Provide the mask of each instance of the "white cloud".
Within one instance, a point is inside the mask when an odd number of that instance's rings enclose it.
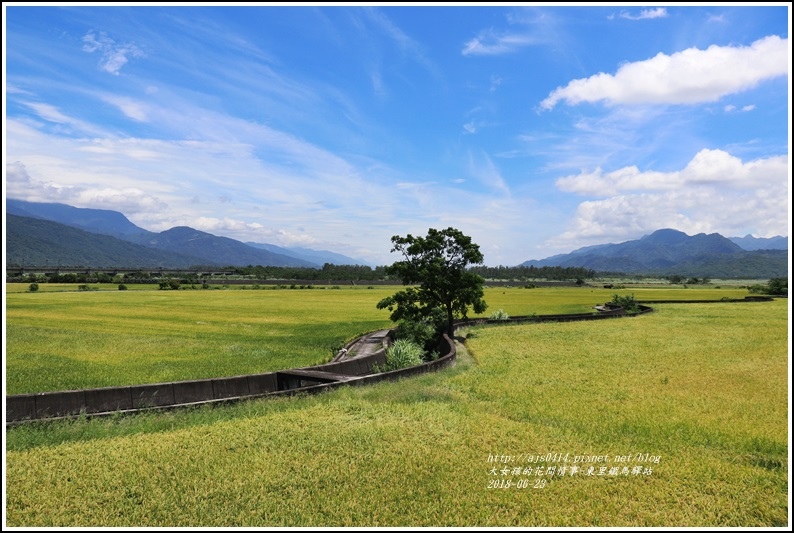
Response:
[[[727,237],[750,233],[768,236],[788,233],[788,198],[785,193],[788,187],[789,163],[787,155],[766,158],[745,162],[721,150],[702,150],[680,171],[666,173],[650,171],[641,172],[634,166],[603,174],[600,168],[593,172],[562,178],[556,184],[564,191],[606,197],[599,200],[588,200],[579,205],[567,231],[555,238],[556,246],[567,247],[631,240],[661,228],[674,228],[690,234],[718,232]]]
[[[791,60],[788,39],[772,35],[756,41],[747,47],[729,46],[711,46],[705,50],[692,48],[670,55],[660,53],[652,59],[622,65],[614,75],[602,73],[586,78],[571,81],[567,86],[555,89],[540,105],[543,109],[550,110],[562,101],[574,105],[585,102],[597,102],[604,101],[608,104],[691,104],[716,101],[723,96],[751,89],[763,81],[777,77],[788,75]]]
[[[91,53],[98,51],[101,55],[99,65],[102,70],[114,75],[119,75],[121,68],[129,61],[128,57],[143,57],[145,54],[135,44],[129,43],[121,44],[117,43],[103,32],[98,35],[93,32],[89,32],[83,38],[83,51]]]
[[[115,106],[127,117],[139,122],[148,122],[148,116],[146,110],[146,104],[128,97],[121,97],[109,95],[103,95],[103,100]]]
[[[666,9],[667,8],[659,7],[658,8],[648,9],[644,9],[637,15],[633,15],[625,11],[621,12],[619,16],[621,18],[632,20],[640,20],[647,19],[664,18],[668,16]]]
[[[729,104],[723,107],[725,113],[730,113],[734,112],[738,109],[735,105]],[[740,111],[743,112],[747,112],[755,110],[756,106],[752,104],[750,105],[746,105],[742,107],[741,107]]]
[[[501,77],[496,75],[492,75],[491,78],[491,84],[489,88],[489,92],[493,93],[494,92],[500,87],[504,80]]]
[[[676,173],[646,172],[640,172],[636,166],[630,166],[605,174],[600,167],[592,172],[583,172],[577,175],[560,178],[556,181],[556,187],[566,192],[572,192],[583,195],[600,196],[608,196],[623,190],[669,190],[681,185],[681,181]]]
[[[492,190],[509,195],[510,191],[498,168],[487,154],[481,153],[477,158],[471,153],[469,153],[469,173],[478,180],[490,190]]]
[[[499,55],[513,52],[520,48],[537,43],[536,39],[525,33],[513,33],[507,32],[499,33],[489,29],[483,31],[476,37],[465,43],[461,53],[465,56],[474,55]]]
[[[645,191],[674,190],[691,185],[710,184],[741,189],[749,189],[769,183],[784,184],[788,166],[788,156],[773,157],[743,163],[740,159],[724,151],[704,149],[697,153],[684,169],[673,172],[641,171],[635,166],[625,167],[612,172],[604,173],[600,167],[593,171],[560,178],[555,182],[558,188],[566,192],[595,196],[609,196],[628,191]]]
[[[24,105],[29,108],[40,118],[50,123],[65,127],[70,130],[69,133],[74,133],[94,135],[106,135],[105,131],[91,124],[67,115],[62,112],[56,107],[50,104],[35,102],[20,102]]]

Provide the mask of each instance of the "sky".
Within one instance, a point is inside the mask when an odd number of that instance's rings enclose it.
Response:
[[[503,4],[216,5],[31,5],[4,2],[3,197],[119,211],[143,229],[159,232],[181,225],[242,241],[330,250],[381,266],[403,258],[391,253],[391,237],[455,227],[478,244],[488,266],[511,266],[592,245],[625,242],[664,228],[730,237],[791,235],[790,4],[571,5]]]

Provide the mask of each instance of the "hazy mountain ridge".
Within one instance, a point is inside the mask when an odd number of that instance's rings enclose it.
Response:
[[[639,239],[616,244],[598,245],[581,248],[570,253],[557,255],[541,260],[525,261],[521,266],[547,266],[584,267],[598,271],[664,275],[677,274],[690,276],[727,277],[784,277],[788,275],[787,250],[773,249],[744,249],[737,243],[716,233],[690,236],[674,229],[661,229]],[[780,244],[774,240],[765,241],[751,237],[742,241],[746,245]]]
[[[121,213],[112,210],[81,208],[55,203],[38,203],[12,199],[6,199],[7,214],[54,222],[95,234],[110,236],[146,247],[195,258],[200,263],[210,265],[243,266],[254,265],[320,268],[326,262],[337,264],[362,264],[366,263],[332,252],[311,250],[303,248],[290,249],[267,244],[244,243],[225,237],[221,237],[187,227],[177,227],[158,233],[149,231],[139,227],[130,221]],[[63,251],[63,257],[81,257],[87,260],[91,255],[68,253]],[[30,248],[26,247],[26,257],[38,256]],[[106,256],[100,253],[97,259],[107,260]],[[86,245],[84,238],[79,240],[82,246]]]
[[[788,237],[776,236],[768,238],[756,238],[749,234],[744,237],[729,237],[730,240],[744,249],[749,251],[760,250],[788,250]]]
[[[338,265],[361,265],[372,266],[365,261],[326,250],[316,250],[299,247],[282,247],[265,243],[246,242],[247,245],[280,254],[311,262],[321,266],[327,263]]]
[[[208,262],[196,257],[147,247],[114,237],[90,232],[64,224],[40,218],[22,217],[7,213],[6,226],[6,266],[58,266],[108,268],[116,267],[165,268],[190,268],[198,265],[211,266],[224,266],[217,263]]]
[[[65,204],[53,203],[37,203],[11,199],[6,199],[6,213],[24,217],[37,218],[56,222],[81,229],[88,232],[122,238],[126,236],[152,233],[136,225],[127,219],[122,213],[112,210],[77,208]]]
[[[135,242],[148,247],[163,250],[178,250],[182,253],[216,263],[220,262],[225,265],[236,266],[261,265],[266,266],[303,267],[318,267],[314,263],[252,247],[236,240],[224,237],[220,237],[188,227],[181,226],[169,229],[160,233],[147,235],[139,238],[135,238]]]

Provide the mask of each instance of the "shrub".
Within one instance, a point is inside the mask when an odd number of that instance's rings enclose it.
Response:
[[[389,371],[416,366],[424,362],[424,351],[422,347],[415,343],[407,339],[397,339],[392,345],[387,348],[385,366],[377,368],[377,371]]]
[[[433,324],[432,319],[426,318],[425,319],[416,321],[405,320],[401,321],[396,333],[396,338],[406,340],[426,349],[432,348],[439,336],[439,326]]]
[[[779,295],[787,294],[788,290],[788,278],[773,278],[768,281],[767,289],[768,288],[768,294]]]
[[[29,292],[36,292],[39,290],[39,286],[38,283],[31,283],[29,286]]]
[[[159,283],[159,290],[179,290],[181,286],[180,280],[175,279],[171,279],[169,280],[164,280]]]
[[[635,298],[633,294],[632,295],[622,296],[615,294],[612,299],[611,303],[615,305],[623,308],[625,312],[630,313],[634,313],[639,311],[639,305]]]
[[[509,315],[500,308],[499,310],[492,313],[491,314],[489,318],[491,320],[507,320],[509,319]]]
[[[118,286],[118,290],[127,290],[127,286],[124,284],[119,284]]]
[[[771,278],[766,285],[757,284],[747,287],[748,291],[752,294],[763,294],[782,295],[788,293],[788,282],[787,278]]]

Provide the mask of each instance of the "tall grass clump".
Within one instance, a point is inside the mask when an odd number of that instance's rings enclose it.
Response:
[[[509,318],[509,314],[504,311],[504,310],[500,308],[499,310],[492,313],[489,317],[490,320],[508,320]]]
[[[377,369],[384,372],[420,365],[424,362],[424,349],[414,342],[408,339],[397,339],[386,351],[386,361],[384,366]]]

